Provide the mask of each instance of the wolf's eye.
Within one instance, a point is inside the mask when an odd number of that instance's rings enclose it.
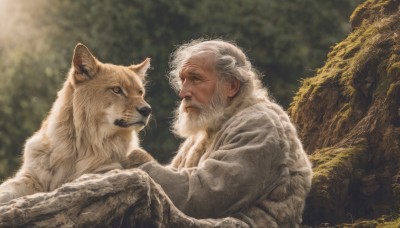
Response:
[[[138,93],[141,97],[144,93],[144,91],[143,90],[139,90]]]
[[[122,94],[123,91],[122,91],[121,87],[114,87],[113,86],[112,91],[117,94]]]

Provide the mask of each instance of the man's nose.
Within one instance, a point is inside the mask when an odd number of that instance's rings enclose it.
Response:
[[[191,91],[189,87],[184,84],[183,83],[182,87],[179,92],[179,96],[181,99],[186,98],[190,98],[192,94],[191,95]]]

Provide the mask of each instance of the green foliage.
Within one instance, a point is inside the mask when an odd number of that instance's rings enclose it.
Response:
[[[39,126],[46,113],[49,109],[54,98],[54,94],[58,87],[54,87],[61,79],[54,77],[52,68],[46,67],[46,58],[39,59],[34,53],[14,53],[13,59],[8,59],[13,68],[7,68],[2,77],[3,82],[0,86],[0,107],[1,105],[0,115],[2,119],[0,123],[0,137],[1,141],[0,148],[0,164],[0,173],[8,173],[16,166],[20,163],[19,156],[22,150],[23,143]]]
[[[322,65],[330,46],[344,37],[349,30],[347,21],[351,12],[360,1],[354,0],[321,1],[301,0],[284,2],[276,0],[209,0],[193,1],[189,0],[167,1],[126,0],[44,1],[2,0],[2,9],[0,38],[0,81],[0,104],[2,108],[0,112],[0,177],[8,176],[12,170],[16,169],[25,139],[38,129],[41,122],[50,108],[70,66],[73,48],[78,41],[88,46],[101,61],[127,65],[133,62],[137,63],[147,57],[152,58],[152,69],[149,74],[147,99],[153,107],[154,115],[149,127],[142,134],[142,146],[163,162],[167,161],[178,146],[178,141],[168,130],[178,98],[170,87],[166,78],[169,56],[176,46],[184,42],[201,37],[222,38],[234,41],[246,51],[254,64],[265,76],[263,80],[275,98],[284,106],[288,105],[301,77],[312,75],[314,70]]]

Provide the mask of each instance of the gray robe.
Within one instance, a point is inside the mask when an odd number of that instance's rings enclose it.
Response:
[[[180,148],[177,155],[169,166],[163,166],[155,162],[146,163],[140,167],[150,175],[156,182],[160,184],[175,205],[184,213],[195,218],[216,218],[228,216],[238,217],[253,227],[297,227],[301,224],[304,205],[306,196],[310,189],[312,172],[310,163],[298,138],[295,128],[282,108],[269,100],[262,100],[254,103],[228,117],[219,128],[214,131],[187,138]]]

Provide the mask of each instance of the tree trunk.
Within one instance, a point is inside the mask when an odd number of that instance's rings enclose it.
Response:
[[[221,227],[249,227],[236,218],[210,219],[196,219],[188,217],[181,212],[172,204],[159,185],[154,182],[145,172],[137,169],[129,170],[116,170],[103,174],[87,174],[70,183],[65,184],[57,190],[47,193],[40,193],[16,199],[0,206],[0,227],[97,227]]]

